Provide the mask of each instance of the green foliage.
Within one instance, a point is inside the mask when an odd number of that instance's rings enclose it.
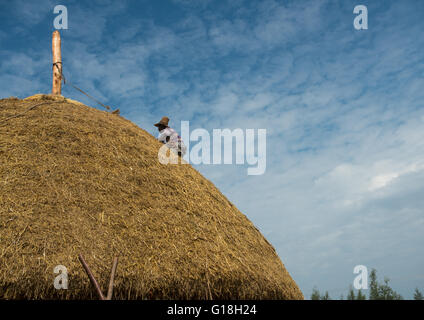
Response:
[[[378,300],[379,296],[379,294],[377,278],[376,270],[374,269],[373,268],[370,274],[370,285],[369,300]]]
[[[356,300],[366,300],[366,298],[365,294],[362,293],[361,290],[358,290],[357,297],[356,295]]]
[[[370,274],[370,289],[369,300],[403,300],[403,297],[395,291],[389,286],[389,278],[384,278],[384,283],[382,284],[378,282],[377,277],[377,273],[375,269],[372,269],[371,273]]]
[[[379,284],[378,287],[378,294],[379,292],[378,300],[403,300],[403,297],[392,289],[389,285],[389,278],[385,277],[384,280],[384,284]]]
[[[366,298],[365,294],[363,294],[361,290],[358,290],[357,294],[355,296],[355,292],[351,284],[349,287],[349,291],[347,296],[347,300],[366,300]]]
[[[331,300],[331,299],[327,290],[325,293],[326,294],[321,295],[321,294],[317,288],[315,286],[312,291],[311,300]]]
[[[391,279],[385,277],[383,283],[379,283],[377,277],[377,271],[373,268],[369,277],[370,281],[369,286],[369,300],[403,300],[402,296],[390,287],[389,283]],[[355,295],[355,291],[350,284],[348,293],[346,297],[347,300],[367,300],[366,295],[359,289]],[[311,300],[331,300],[331,299],[327,290],[323,296],[315,286],[312,292]],[[423,294],[416,287],[414,294],[414,300],[424,300]],[[341,295],[340,300],[344,300],[343,295]]]
[[[330,296],[329,295],[328,291],[327,290],[323,296],[321,296],[321,300],[331,300]]]
[[[349,290],[349,292],[347,296],[347,300],[355,300],[355,295],[352,285],[350,285]]]
[[[312,292],[311,299],[312,300],[320,300],[320,293],[316,287],[314,287]]]
[[[423,295],[419,290],[418,288],[415,288],[414,296],[414,300],[424,300],[424,296]]]

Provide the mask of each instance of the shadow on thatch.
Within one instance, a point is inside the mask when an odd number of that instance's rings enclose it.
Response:
[[[49,299],[97,299],[96,294],[78,260],[79,252],[84,255],[103,290],[107,287],[110,271],[110,262],[114,256],[119,256],[119,265],[115,280],[114,299],[304,299],[301,292],[286,270],[273,248],[249,220],[222,195],[216,187],[188,164],[162,166],[158,161],[157,154],[161,144],[152,136],[129,121],[117,115],[97,110],[64,98],[39,95],[27,100],[13,98],[0,100],[0,121],[24,111],[39,100],[50,100],[55,103],[39,106],[21,116],[8,120],[0,129],[0,298]],[[53,284],[56,275],[52,271],[56,265],[66,266],[69,276],[69,290],[55,290]]]

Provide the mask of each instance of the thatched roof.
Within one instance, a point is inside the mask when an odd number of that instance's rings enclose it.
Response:
[[[15,98],[0,99],[0,298],[51,299],[85,299],[97,297],[78,259],[78,254],[82,253],[105,292],[113,256],[119,255],[114,294],[114,299],[303,299],[303,295],[287,271],[273,248],[251,222],[210,182],[189,165],[163,165],[158,162],[157,154],[161,144],[152,136],[129,121],[117,115],[97,110],[71,100],[39,95],[23,101]],[[69,290],[54,290],[53,282],[56,275],[52,271],[56,265],[65,265],[69,274]],[[36,103],[49,99],[55,103],[41,105],[20,116],[3,121],[7,118],[23,112]]]

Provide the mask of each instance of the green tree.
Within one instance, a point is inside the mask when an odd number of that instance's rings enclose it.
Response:
[[[403,300],[403,297],[395,291],[389,286],[389,283],[390,279],[386,277],[384,279],[384,284],[380,284],[379,287],[379,300]]]
[[[347,296],[347,300],[356,300],[355,294],[353,288],[351,284],[349,287],[349,292]]]
[[[370,285],[369,300],[378,300],[379,298],[378,286],[376,270],[374,269],[373,268],[370,274]]]
[[[371,273],[370,274],[370,289],[369,300],[403,300],[403,297],[390,287],[389,284],[390,279],[386,277],[384,279],[384,283],[382,284],[378,282],[377,277],[377,273],[375,269],[372,269]]]
[[[330,296],[329,295],[328,291],[327,290],[323,296],[321,296],[321,300],[331,300]]]
[[[402,296],[390,287],[389,283],[391,279],[385,277],[383,283],[379,283],[377,277],[377,271],[373,268],[369,277],[370,281],[369,292],[369,300],[403,300]],[[351,284],[349,287],[349,291],[346,297],[347,300],[366,300],[367,298],[365,294],[359,289],[356,294]],[[321,294],[318,289],[314,286],[311,297],[311,300],[331,300],[331,299],[327,290],[325,294]],[[423,294],[416,287],[414,294],[414,300],[424,300]],[[343,295],[341,295],[340,300],[344,299]]]
[[[366,300],[366,298],[365,294],[363,294],[361,290],[358,290],[356,295],[355,296],[355,291],[352,286],[351,284],[349,287],[349,291],[347,296],[347,300]]]
[[[330,298],[328,291],[325,292],[325,294],[321,294],[317,288],[315,286],[312,291],[311,300],[331,300],[331,296]]]
[[[419,290],[418,288],[415,288],[414,296],[414,300],[424,300],[424,296],[423,295]]]
[[[320,300],[320,293],[316,287],[314,287],[312,292],[311,299],[312,300]]]
[[[356,298],[356,300],[366,300],[366,298],[365,294],[362,293],[361,290],[358,290]]]

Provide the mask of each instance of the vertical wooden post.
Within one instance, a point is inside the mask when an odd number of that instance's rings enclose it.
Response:
[[[52,91],[52,95],[61,95],[61,82],[62,78],[61,76],[62,70],[61,47],[61,43],[60,34],[57,30],[53,32],[52,39],[52,43],[53,65],[53,76]]]

